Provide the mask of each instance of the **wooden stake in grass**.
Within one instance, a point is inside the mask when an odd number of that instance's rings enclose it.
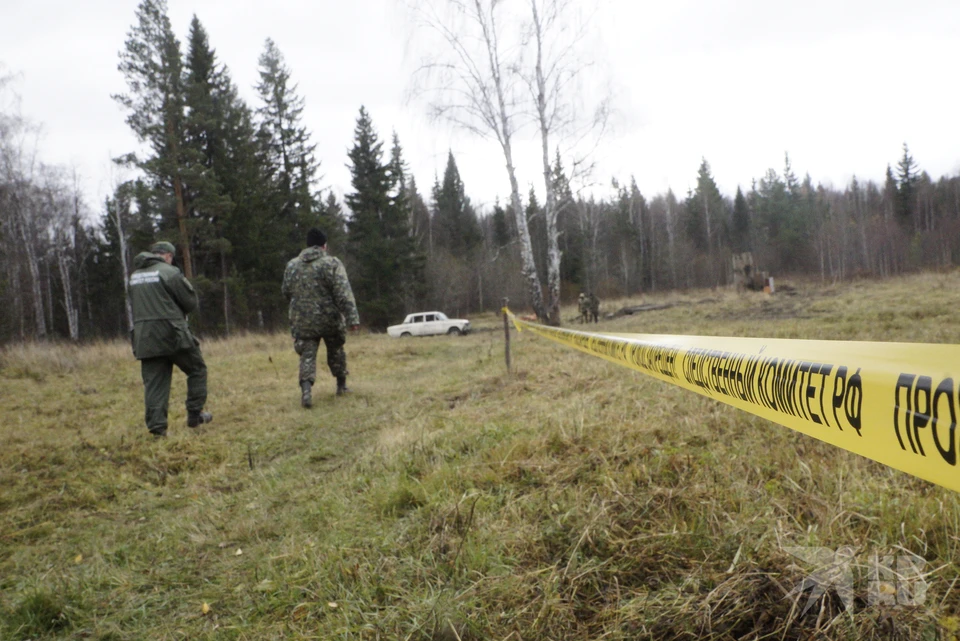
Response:
[[[510,339],[509,319],[505,311],[508,304],[508,298],[505,296],[502,300],[502,309],[501,313],[503,318],[505,337],[505,359],[506,367],[508,374],[511,370]]]

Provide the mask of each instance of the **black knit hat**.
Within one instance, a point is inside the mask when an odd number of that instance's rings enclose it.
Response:
[[[320,230],[316,228],[311,228],[307,234],[307,246],[312,247],[316,246],[321,247],[325,245],[327,241],[326,235]]]

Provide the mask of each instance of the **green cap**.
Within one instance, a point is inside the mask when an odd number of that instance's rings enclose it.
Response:
[[[176,255],[176,251],[175,247],[172,243],[164,241],[153,243],[153,245],[150,248],[151,253],[159,254],[160,253],[168,253],[175,256]]]

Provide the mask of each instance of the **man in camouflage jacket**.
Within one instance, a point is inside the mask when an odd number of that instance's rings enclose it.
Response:
[[[311,390],[316,377],[316,357],[320,341],[326,345],[328,367],[337,381],[337,396],[349,391],[346,386],[347,368],[344,348],[347,326],[355,330],[359,325],[359,317],[355,301],[345,268],[339,259],[327,254],[326,236],[319,229],[310,229],[307,235],[307,248],[287,263],[281,291],[290,300],[289,315],[295,350],[300,356],[299,380],[302,406],[308,408],[312,406]]]
[[[141,373],[144,386],[145,420],[148,430],[156,436],[166,436],[169,397],[173,365],[177,366],[187,375],[187,394],[186,403],[188,427],[194,427],[212,421],[212,414],[203,411],[207,396],[207,369],[196,338],[191,333],[185,316],[197,307],[197,296],[191,284],[172,263],[175,253],[175,247],[170,242],[157,242],[148,251],[138,254],[134,260],[135,270],[129,279],[129,292],[134,322],[131,338],[134,355],[141,363]]]
[[[591,318],[594,323],[598,322],[600,302],[598,297],[594,293],[590,293],[588,298],[589,308],[589,313]]]
[[[588,300],[585,293],[581,292],[578,298],[578,305],[579,319],[582,324],[588,323],[590,319],[590,309]]]

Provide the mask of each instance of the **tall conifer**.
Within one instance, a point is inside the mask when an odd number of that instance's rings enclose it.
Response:
[[[262,103],[257,111],[260,121],[261,136],[265,147],[275,190],[274,206],[280,211],[289,225],[292,238],[299,241],[316,221],[312,216],[318,209],[315,187],[319,165],[314,156],[315,145],[310,142],[310,134],[302,123],[302,113],[306,102],[297,93],[297,85],[291,82],[291,74],[280,51],[269,37],[259,61],[260,80],[257,87]]]
[[[190,278],[193,274],[191,235],[184,201],[183,180],[185,167],[184,148],[185,91],[180,43],[171,29],[165,0],[142,0],[136,12],[136,22],[129,32],[124,48],[120,53],[119,68],[127,82],[130,93],[115,95],[114,99],[128,110],[126,121],[140,141],[149,144],[150,156],[142,158],[131,152],[119,160],[137,166],[150,177],[154,187],[170,205],[162,208],[171,212],[164,220],[171,220],[180,244],[185,274]]]
[[[465,191],[453,154],[449,152],[442,183],[436,193],[436,213],[434,223],[435,245],[447,250],[455,256],[460,256],[472,250],[482,240],[482,236],[476,214]]]
[[[384,162],[382,146],[367,110],[361,106],[355,129],[354,144],[349,154],[353,191],[345,197],[352,214],[348,222],[348,252],[352,268],[351,280],[357,297],[361,315],[371,327],[382,329],[401,318],[406,308],[421,297],[423,257],[416,252],[413,239],[409,234],[407,209],[400,201],[398,190],[397,156],[395,152],[394,163]]]

